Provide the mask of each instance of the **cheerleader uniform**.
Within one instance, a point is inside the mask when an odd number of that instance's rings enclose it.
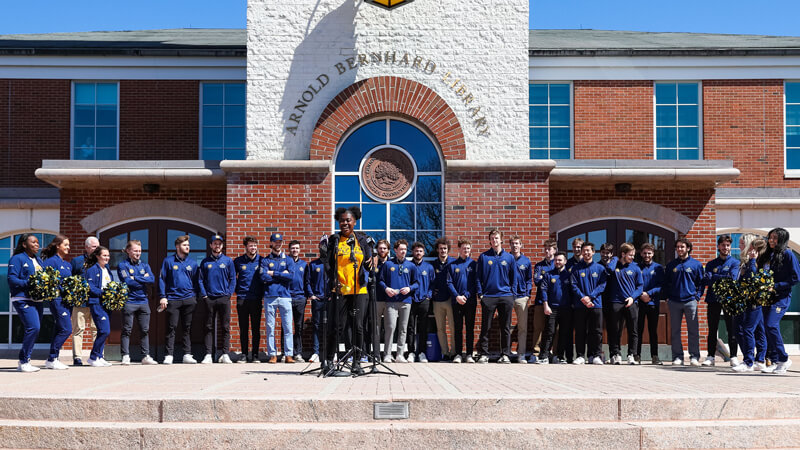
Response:
[[[43,312],[43,302],[31,300],[28,290],[28,278],[34,273],[42,269],[43,261],[37,256],[31,257],[26,253],[19,253],[12,256],[8,264],[8,279],[11,301],[24,327],[24,333],[23,342],[19,354],[18,371],[27,372],[37,372],[39,368],[32,366],[30,360],[34,345],[39,334]]]
[[[100,300],[103,290],[112,279],[110,271],[107,267],[101,268],[98,263],[87,269],[84,275],[89,284],[90,290],[88,305],[94,322],[97,328],[97,334],[94,341],[89,361],[90,366],[97,367],[110,366],[111,364],[104,360],[103,355],[105,343],[110,333],[110,318],[107,311],[101,305]]]
[[[57,362],[61,348],[66,340],[72,335],[71,312],[72,308],[63,304],[61,297],[57,297],[51,301],[49,308],[55,320],[55,332],[50,346],[50,350],[46,367],[56,369],[62,370],[68,367]],[[56,254],[44,261],[44,267],[52,267],[60,274],[62,282],[66,278],[72,275],[72,266],[57,254]]]

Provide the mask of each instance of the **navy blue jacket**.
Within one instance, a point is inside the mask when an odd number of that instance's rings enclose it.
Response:
[[[52,267],[58,271],[61,277],[61,283],[66,278],[72,275],[72,269],[71,264],[67,262],[56,253],[56,254],[44,260],[44,267]],[[60,298],[60,296],[56,298]]]
[[[470,258],[465,260],[460,257],[449,265],[448,270],[448,277],[447,281],[452,300],[452,302],[456,302],[455,297],[462,295],[466,297],[469,301],[474,301],[477,294],[477,262]]]
[[[194,259],[189,256],[182,260],[178,258],[175,253],[166,257],[163,262],[160,272],[159,281],[159,298],[166,298],[169,300],[181,300],[195,297],[197,289],[198,266]]]
[[[718,301],[713,290],[713,283],[720,279],[727,278],[738,279],[740,267],[740,261],[736,258],[729,256],[724,259],[718,257],[707,263],[704,273],[704,289],[707,288],[705,299],[705,303],[717,303]]]
[[[797,259],[790,249],[786,249],[783,254],[783,260],[781,266],[777,270],[773,269],[774,287],[776,294],[776,299],[781,300],[790,296],[792,288],[800,279],[800,267]],[[770,264],[771,268],[775,264]]]
[[[451,296],[447,281],[447,275],[449,264],[457,259],[448,256],[444,263],[438,258],[431,263],[434,270],[433,293],[433,300],[438,302],[450,300]]]
[[[310,262],[307,266],[304,279],[305,295],[308,298],[315,296],[320,300],[328,300],[330,293],[330,287],[328,283],[327,274],[325,268],[325,262],[321,259],[318,258]]]
[[[514,257],[508,252],[503,250],[498,254],[492,247],[489,250],[481,254],[477,262],[477,296],[498,297],[513,296],[513,292],[512,287],[515,281]]]
[[[133,264],[129,257],[118,264],[117,272],[119,279],[127,285],[129,289],[128,302],[134,304],[142,304],[148,302],[147,285],[151,285],[155,282],[155,278],[148,264],[140,260],[137,264]]]
[[[643,289],[643,278],[641,270],[636,263],[632,262],[628,265],[618,262],[611,276],[612,286],[611,302],[625,304],[627,298],[632,298],[635,302],[637,298],[641,296]]]
[[[94,304],[100,304],[100,300],[103,290],[102,284],[103,280],[103,269],[97,264],[96,264],[86,269],[84,276],[88,282],[90,291],[87,303],[91,305]],[[104,268],[108,273],[111,280],[109,281],[116,281],[114,276],[108,265]]]
[[[648,303],[642,303],[652,306],[657,305],[661,298],[661,293],[664,277],[664,270],[663,266],[656,262],[652,262],[648,266],[641,263],[637,264],[642,272],[643,284],[643,292],[646,292],[651,299]],[[640,297],[639,301],[643,302]]]
[[[28,289],[28,282],[29,278],[35,271],[35,267],[31,258],[24,252],[12,256],[8,263],[8,275],[7,275],[10,292],[10,297],[24,297],[29,298]],[[42,268],[46,267],[37,254],[34,258]]]
[[[394,289],[400,289],[404,287],[410,287],[411,291],[406,295],[398,294],[393,297],[386,295],[385,302],[396,302],[411,303],[415,292],[418,287],[416,265],[411,262],[406,260],[398,261],[396,257],[386,261],[381,269],[378,285],[381,290],[385,291],[387,287]]]
[[[703,268],[700,262],[690,256],[685,260],[675,259],[668,264],[665,271],[665,277],[663,289],[666,298],[670,301],[686,303],[695,300],[699,301],[702,295],[704,272]]]
[[[289,287],[291,298],[296,299],[306,299],[305,288],[304,281],[305,283],[305,276],[308,265],[308,263],[302,259],[298,258],[297,262],[293,260],[295,270],[292,273],[292,280]]]
[[[212,255],[208,256],[201,262],[198,279],[199,296],[204,297],[211,297],[230,296],[235,292],[236,282],[236,273],[233,260],[229,257],[223,254],[216,258]]]
[[[414,291],[413,302],[418,303],[423,301],[426,299],[431,299],[433,295],[434,270],[432,265],[423,260],[417,265],[412,259],[412,263],[416,265],[416,279],[418,286]]]
[[[582,261],[573,266],[570,279],[570,285],[573,295],[573,305],[574,309],[587,307],[580,301],[584,296],[589,296],[593,303],[592,308],[602,308],[602,294],[606,287],[607,281],[606,268],[596,262],[587,263]]]
[[[381,277],[381,270],[384,265],[388,259],[381,262],[379,256],[377,263],[371,276],[374,277],[374,281],[376,286],[376,301],[385,302],[387,297],[385,291],[380,288],[379,285]]]
[[[535,264],[533,271],[533,281],[537,288],[537,291],[534,303],[538,305],[543,303],[543,299],[541,291],[543,290],[542,283],[548,275],[548,272],[554,268],[553,260],[544,259]],[[567,270],[567,274],[571,271]],[[565,265],[565,270],[567,269]]]
[[[540,289],[542,293],[542,303],[547,302],[551,309],[570,309],[573,307],[572,302],[572,297],[570,285],[570,273],[565,267],[560,271],[555,267],[544,273]]]
[[[277,297],[286,298],[291,298],[289,286],[293,279],[294,263],[293,259],[287,256],[282,252],[280,255],[270,254],[261,258],[260,275],[265,288],[264,295],[265,298]],[[273,275],[269,275],[267,271],[273,271]]]
[[[571,272],[573,267],[577,264],[583,260],[579,257],[577,260],[573,257],[572,257],[567,260],[567,262],[565,266],[568,271]]]
[[[519,258],[515,258],[515,266],[514,282],[512,287],[512,291],[515,298],[530,297],[533,289],[533,270],[531,262],[529,258],[522,253]],[[539,295],[537,291],[537,298]]]
[[[83,275],[84,269],[83,267],[87,256],[85,253],[81,255],[76,257],[72,259],[70,263],[72,268],[72,275]]]
[[[237,305],[242,305],[245,300],[260,302],[263,298],[263,285],[259,273],[261,258],[257,253],[252,260],[245,254],[238,256],[234,261],[237,278],[235,290],[237,297]]]

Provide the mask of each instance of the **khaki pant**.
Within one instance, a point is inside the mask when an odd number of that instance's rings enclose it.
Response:
[[[528,307],[529,297],[521,297],[515,299],[514,306],[514,310],[517,317],[517,323],[516,327],[517,329],[518,343],[517,350],[518,355],[523,356],[526,354],[528,311]]]
[[[451,303],[448,299],[447,301],[433,301],[433,310],[437,327],[437,334],[443,356],[453,356],[454,348],[452,337],[448,338],[447,331],[448,325],[452,333],[454,330],[454,326],[453,311]]]
[[[73,358],[79,358],[83,359],[83,335],[86,327],[86,323],[88,319],[92,335],[92,342],[96,338],[97,330],[91,318],[91,315],[89,307],[74,307],[71,315],[73,336],[72,337],[73,349]]]
[[[533,351],[536,355],[540,354],[540,346],[541,340],[546,324],[546,319],[547,317],[544,313],[544,309],[543,305],[533,305],[533,326],[532,335]]]

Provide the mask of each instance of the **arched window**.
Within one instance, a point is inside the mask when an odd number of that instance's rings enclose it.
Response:
[[[435,256],[434,241],[443,234],[443,191],[442,164],[440,153],[433,140],[424,131],[408,122],[393,118],[383,118],[363,124],[347,135],[340,144],[335,158],[333,199],[335,208],[356,205],[361,208],[363,216],[355,228],[369,234],[376,239],[387,239],[391,242],[405,238],[410,244],[418,240],[425,245],[429,256]]]

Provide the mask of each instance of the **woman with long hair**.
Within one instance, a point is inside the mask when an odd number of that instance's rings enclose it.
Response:
[[[800,281],[800,266],[792,251],[787,248],[789,237],[788,231],[782,228],[773,228],[767,235],[768,248],[757,260],[758,267],[773,271],[774,285],[774,296],[775,302],[771,306],[763,306],[764,324],[767,337],[769,357],[773,364],[761,370],[767,373],[785,374],[792,362],[785,350],[780,328],[780,322],[791,302],[791,288]]]
[[[17,370],[21,372],[36,372],[41,370],[30,363],[33,347],[39,334],[43,312],[43,302],[31,300],[28,289],[28,280],[31,275],[43,268],[43,261],[37,256],[40,246],[38,239],[34,234],[25,233],[20,236],[12,256],[8,264],[8,279],[11,301],[22,323],[24,330],[23,342],[19,354],[19,360]]]
[[[88,363],[93,367],[101,367],[112,366],[103,357],[103,352],[106,340],[110,333],[110,318],[107,312],[100,302],[100,298],[106,285],[113,280],[111,273],[107,266],[110,259],[110,253],[107,247],[99,246],[86,258],[85,264],[86,270],[84,275],[90,287],[90,292],[88,302],[92,318],[96,325],[97,331]]]
[[[71,308],[63,304],[61,297],[57,297],[50,302],[49,308],[54,318],[55,326],[54,334],[51,342],[49,355],[45,365],[46,369],[64,370],[69,367],[58,360],[61,348],[66,340],[72,335],[71,314]],[[70,240],[61,234],[57,235],[41,253],[45,267],[52,267],[60,274],[62,281],[66,278],[72,275],[72,266],[64,259],[69,254],[70,248]]]
[[[734,318],[735,327],[738,331],[737,336],[743,355],[743,361],[732,367],[733,372],[754,372],[754,364],[759,370],[765,368],[764,359],[766,348],[766,344],[757,345],[756,332],[759,328],[763,331],[763,321],[762,308],[756,305],[747,305],[745,311]],[[751,234],[743,236],[740,241],[743,245],[740,259],[743,260],[739,278],[743,280],[756,275],[757,271],[757,260],[766,250],[766,241],[755,235]],[[760,337],[763,341],[764,336],[762,331]],[[754,353],[756,357],[754,362]]]

